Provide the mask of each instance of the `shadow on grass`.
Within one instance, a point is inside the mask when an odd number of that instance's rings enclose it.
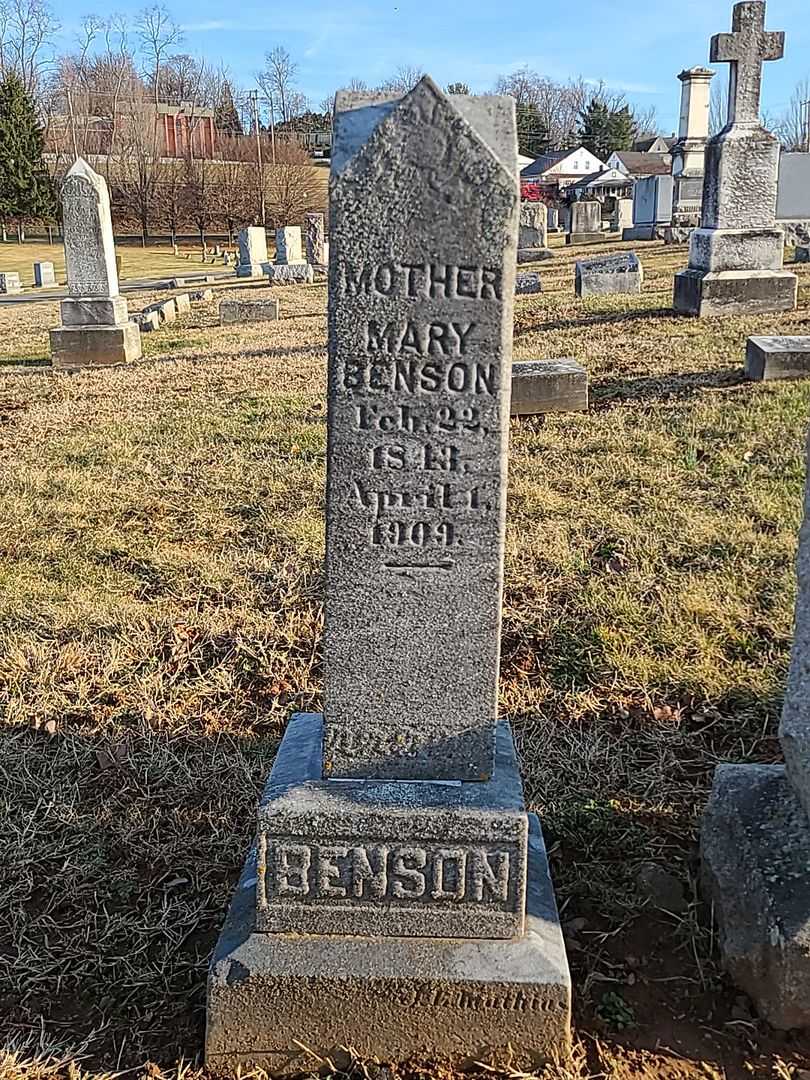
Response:
[[[722,368],[706,371],[657,377],[643,377],[636,379],[605,379],[591,383],[591,406],[594,412],[633,402],[646,402],[680,400],[694,396],[704,390],[738,390],[753,389],[754,384],[747,379],[741,369]]]
[[[585,327],[609,324],[629,323],[667,318],[674,319],[679,318],[671,307],[624,312],[611,311],[582,317],[578,319],[561,319],[540,323],[532,327],[533,331],[544,331],[576,329]]]

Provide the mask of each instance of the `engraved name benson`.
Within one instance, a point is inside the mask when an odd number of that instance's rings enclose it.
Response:
[[[426,263],[388,263],[377,266],[363,265],[356,269],[346,264],[339,265],[338,274],[338,293],[349,297],[368,296],[422,300],[454,300],[499,301],[503,299],[503,278],[501,269],[476,266]]]
[[[404,845],[368,844],[362,846],[324,845],[271,841],[267,855],[268,895],[277,898],[293,898],[313,900],[353,900],[507,904],[510,899],[510,876],[513,854],[507,850],[490,850],[482,846],[430,849],[416,844]]]

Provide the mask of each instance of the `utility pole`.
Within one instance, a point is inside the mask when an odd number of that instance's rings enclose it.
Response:
[[[271,136],[272,163],[275,168],[276,165],[276,150],[275,131],[274,108],[272,95],[268,98],[270,110]]]
[[[66,96],[69,116],[74,158],[78,159],[79,156],[78,149],[74,111],[70,88],[66,88]]]
[[[264,184],[264,174],[258,106],[258,91],[253,91],[249,93],[249,98],[253,107],[253,120],[256,138],[256,143],[258,178],[260,198],[260,215],[261,225],[264,227],[266,223],[266,206]]]

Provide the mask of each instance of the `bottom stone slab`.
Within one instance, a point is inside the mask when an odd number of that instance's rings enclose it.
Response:
[[[677,312],[700,317],[770,313],[795,310],[797,303],[798,280],[796,276],[786,271],[730,271],[706,273],[689,269],[675,276],[674,307]]]
[[[362,1057],[388,1062],[450,1058],[460,1067],[479,1062],[529,1068],[555,1057],[564,1057],[570,1049],[571,981],[539,821],[531,814],[530,821],[526,934],[506,941],[282,935],[255,932],[256,853],[248,859],[209,970],[205,1062],[212,1072],[233,1074],[237,1068],[263,1067],[275,1075],[293,1075],[316,1067],[317,1061],[305,1048],[338,1064],[349,1047]]]
[[[600,243],[607,239],[607,235],[603,232],[584,232],[580,233],[566,233],[566,246]]]
[[[789,784],[784,766],[723,766],[717,768],[712,794],[703,821],[701,840],[704,888],[718,924],[723,962],[735,984],[748,994],[763,1017],[778,1030],[810,1028],[810,820]]]
[[[137,324],[128,322],[118,326],[64,326],[50,331],[50,340],[53,368],[64,370],[119,365],[139,359],[142,355],[140,330]]]

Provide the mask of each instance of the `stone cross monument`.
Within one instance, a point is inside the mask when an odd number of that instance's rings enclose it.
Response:
[[[300,1043],[328,1056],[339,1045],[388,1061],[416,1058],[495,1059],[512,1046],[528,1063],[566,1052],[569,1043],[570,981],[539,823],[526,811],[510,727],[497,717],[514,296],[519,203],[514,102],[507,98],[447,96],[427,77],[404,97],[341,92],[336,99],[331,177],[325,661],[325,714],[297,716],[289,725],[258,814],[257,839],[212,962],[208,992],[207,1062],[217,1070],[252,1064],[288,1074],[310,1065]]]
[[[763,61],[780,59],[784,53],[784,34],[765,31],[765,0],[745,0],[734,7],[732,34],[717,34],[712,41],[710,61],[730,63],[729,111],[727,127],[707,143],[701,226],[691,235],[689,268],[676,276],[674,306],[681,313],[697,315],[745,314],[795,309],[797,300],[797,277],[783,270],[784,236],[775,219],[780,145],[775,136],[760,125],[759,112]]]
[[[88,366],[108,366],[138,359],[142,355],[140,333],[137,324],[128,321],[127,301],[120,296],[108,192],[104,178],[94,172],[83,158],[78,158],[68,173],[62,189],[63,229],[69,299],[60,304],[62,326],[49,332],[53,367],[67,369]]]
[[[808,483],[798,557],[798,587],[794,643],[780,731],[780,739],[786,765],[722,765],[716,771],[713,789],[701,829],[704,889],[713,906],[720,931],[720,945],[725,966],[735,983],[751,997],[761,1015],[777,1030],[810,1028],[810,487]]]
[[[704,173],[705,149],[709,134],[710,110],[710,85],[715,73],[711,68],[696,67],[681,72],[678,77],[682,85],[679,136],[678,141],[672,149],[672,173],[674,180],[672,218],[672,227],[676,229],[695,228],[700,222]]]

